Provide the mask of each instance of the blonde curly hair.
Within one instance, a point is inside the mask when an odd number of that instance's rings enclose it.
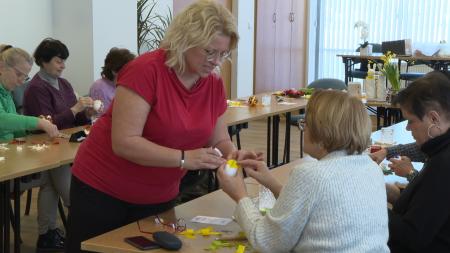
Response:
[[[184,9],[182,12],[175,16],[167,30],[164,38],[159,47],[167,51],[166,65],[181,73],[185,72],[186,66],[184,57],[184,53],[188,50],[194,47],[206,47],[219,35],[230,36],[230,50],[236,48],[239,37],[234,18],[230,12],[225,7],[213,0],[200,0]]]

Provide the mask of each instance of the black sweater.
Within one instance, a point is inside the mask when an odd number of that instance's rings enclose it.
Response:
[[[389,228],[390,236],[388,244],[392,253],[401,252],[450,252],[450,130],[447,133],[432,139],[423,144],[421,149],[428,157],[421,172],[408,186],[402,193],[400,197],[389,214]]]

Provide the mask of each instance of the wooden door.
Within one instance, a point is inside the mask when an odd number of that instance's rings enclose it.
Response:
[[[298,88],[307,86],[306,76],[307,66],[307,35],[306,31],[308,31],[307,24],[307,0],[292,0],[292,14],[293,12],[291,27],[291,50],[290,71],[290,86]]]
[[[290,21],[291,15],[292,1],[281,0],[277,2],[276,10],[277,16],[276,28],[275,37],[275,62],[274,83],[273,90],[281,90],[285,89],[292,88],[291,83],[290,77],[291,63],[291,58],[293,58],[291,51],[291,36],[293,28]]]
[[[298,88],[304,86],[306,63],[306,17],[306,0],[288,0],[269,1],[261,0],[257,2],[257,23],[255,67],[255,89],[256,93],[268,91],[281,90],[291,88]],[[276,16],[276,22],[273,22],[272,15]]]
[[[274,74],[275,70],[275,54],[276,48],[275,44],[276,22],[278,18],[276,15],[276,9],[277,1],[273,0],[268,1],[264,0],[256,2],[256,37],[255,44],[256,48],[255,52],[255,93],[265,92],[274,90],[275,78]]]

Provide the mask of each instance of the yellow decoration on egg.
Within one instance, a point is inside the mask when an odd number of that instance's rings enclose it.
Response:
[[[231,159],[227,161],[227,164],[232,168],[237,168],[235,169],[239,168],[239,165],[238,165],[236,160]]]

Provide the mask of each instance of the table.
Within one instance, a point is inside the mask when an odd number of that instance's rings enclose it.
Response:
[[[9,203],[10,199],[10,181],[14,181],[14,228],[14,252],[20,252],[20,178],[29,175],[58,167],[62,165],[72,163],[74,159],[80,143],[71,143],[66,139],[56,138],[58,144],[50,144],[51,142],[46,134],[40,134],[38,135],[30,135],[25,138],[26,143],[21,145],[22,151],[17,150],[18,144],[8,144],[9,150],[4,151],[0,151],[0,156],[5,157],[5,161],[0,162],[0,247],[3,252],[9,252],[10,233],[9,229],[10,217]],[[42,143],[48,141],[49,149],[42,151],[34,151],[27,147],[35,143]],[[63,133],[70,134],[81,130],[83,127],[70,128],[62,131]]]
[[[289,162],[290,158],[290,123],[291,112],[306,108],[307,99],[301,98],[283,98],[285,102],[292,104],[277,103],[276,100],[275,95],[271,95],[273,93],[263,93],[255,95],[260,102],[262,96],[267,95],[271,96],[271,104],[267,106],[259,105],[251,107],[250,106],[238,107],[228,107],[228,108],[224,115],[226,124],[230,126],[248,122],[251,121],[266,118],[268,119],[267,130],[267,162],[268,166],[278,166],[278,143],[280,114],[286,114],[286,126],[285,149],[283,160],[283,163]],[[245,102],[248,99],[244,99]]]
[[[363,99],[363,102],[367,107],[370,111],[376,114],[377,124],[377,130],[381,129],[382,125],[384,127],[390,126],[391,124],[400,122],[403,118],[400,110],[398,106],[393,106],[390,102],[378,100]],[[383,118],[383,124],[381,124],[381,118]],[[378,109],[374,110],[372,107],[376,107]]]
[[[427,65],[436,70],[442,70],[447,71],[450,64],[450,57],[425,56],[395,56],[398,61],[399,70],[403,60],[409,64],[413,62],[418,62],[418,61],[422,62]],[[353,69],[354,64],[362,61],[360,60],[370,60],[376,62],[382,62],[381,58],[382,54],[377,54],[361,56],[360,54],[351,54],[340,54],[336,56],[341,57],[345,67],[345,83],[347,84],[352,78],[351,73]]]
[[[178,206],[165,213],[161,214],[164,219],[174,221],[180,217],[187,221],[198,215],[218,217],[232,217],[236,203],[221,190],[216,191]],[[81,248],[84,250],[106,253],[120,253],[143,252],[124,242],[125,237],[142,235],[149,236],[140,232],[135,222],[122,227],[82,242]],[[183,245],[179,252],[203,252],[217,236],[206,237],[196,236],[196,239],[189,239],[180,235]],[[291,171],[300,164],[307,161],[308,158],[294,160],[291,162],[273,169],[271,172],[283,185],[287,183]],[[400,144],[405,144],[414,141],[410,133],[406,131],[406,121],[390,126],[394,131],[394,140]],[[259,185],[253,178],[246,178],[245,180],[250,197],[258,196]],[[147,231],[155,231],[160,230],[163,228],[154,222],[152,216],[140,222],[141,228],[144,223]],[[240,227],[234,222],[224,226],[212,226],[215,231],[219,231],[224,230],[236,233],[240,231]],[[209,225],[185,222],[189,228],[198,229]],[[372,139],[376,140],[380,139],[381,131],[377,131],[372,134]],[[235,249],[223,248],[217,252],[235,252]],[[397,177],[395,176],[387,176],[385,181],[390,181],[390,177]],[[167,252],[163,250],[155,250],[151,252]]]
[[[194,223],[188,222],[194,217],[199,215],[230,218],[233,214],[236,205],[234,201],[230,198],[222,190],[218,190],[178,206],[169,211],[160,215],[163,219],[173,221],[179,218],[183,218],[186,222],[188,228],[199,229],[210,225]],[[139,232],[136,222],[98,236],[83,242],[81,248],[84,250],[108,253],[118,253],[143,252],[124,242],[124,237],[137,236],[141,235],[149,237],[150,236]],[[205,250],[217,236],[204,237],[197,235],[195,239],[189,239],[181,235],[178,237],[182,240],[183,246],[178,252],[200,253]],[[302,158],[278,167],[270,171],[278,178],[282,184],[286,183],[293,168],[304,161]],[[239,225],[234,221],[225,226],[218,226],[212,225],[215,231],[230,231],[230,235],[241,231]],[[155,231],[162,230],[162,227],[154,222],[153,217],[140,221],[140,226],[145,228],[150,231]],[[257,196],[259,188],[259,184],[255,181],[248,178],[246,181],[247,188],[249,195],[253,197]],[[235,248],[223,248],[218,252],[235,252]],[[168,251],[158,249],[150,251],[155,253]]]

